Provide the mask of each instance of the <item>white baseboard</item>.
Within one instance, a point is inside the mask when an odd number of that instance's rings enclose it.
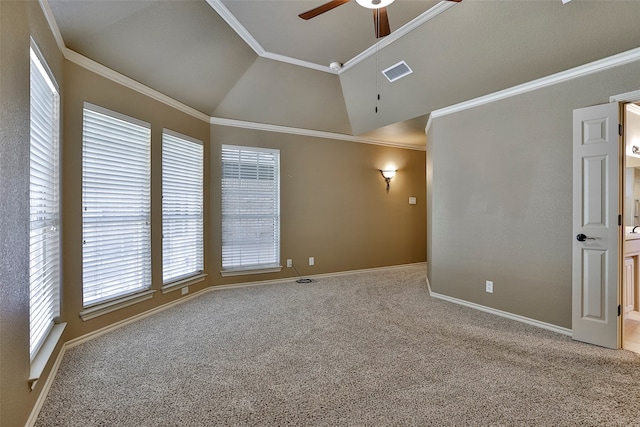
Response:
[[[211,286],[189,295],[175,300],[141,313],[91,332],[63,343],[49,375],[25,425],[25,427],[32,427],[35,423],[53,382],[67,349],[69,349],[107,333],[134,322],[142,319],[199,296],[211,291],[249,287],[281,283],[287,283],[294,282],[299,278],[295,277],[278,279],[222,285],[217,285]],[[374,268],[322,274],[304,277],[317,279],[324,277],[330,277],[341,276],[359,273],[399,269],[414,265],[424,265],[426,271],[426,262],[408,264]]]
[[[429,294],[434,298],[454,303],[499,316],[534,326],[568,336],[572,336],[572,330],[570,329],[515,314],[482,305],[442,294],[436,293],[431,290],[430,284],[427,277],[426,283]]]

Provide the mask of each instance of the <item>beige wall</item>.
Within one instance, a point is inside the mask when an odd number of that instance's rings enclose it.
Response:
[[[77,65],[67,61],[65,65],[65,83],[64,122],[65,136],[62,151],[62,173],[63,189],[62,196],[63,270],[64,274],[62,312],[67,325],[65,340],[77,337],[180,297],[180,291],[163,294],[159,291],[162,285],[161,198],[161,139],[163,127],[204,141],[205,156],[209,156],[209,124],[104,78]],[[81,204],[82,182],[82,112],[85,101],[135,118],[150,123],[152,136],[151,158],[152,176],[151,180],[152,266],[152,278],[153,288],[158,290],[152,299],[88,321],[82,321],[78,315],[82,309],[82,208]],[[211,233],[209,194],[205,192],[205,234]],[[189,287],[192,293],[205,288],[206,282]],[[205,237],[207,253],[211,253],[210,239]],[[205,258],[205,270],[210,268],[209,258]],[[209,181],[209,169],[205,169],[205,181]]]
[[[426,222],[425,177],[425,152],[357,143],[217,126],[213,126],[211,141],[212,183],[220,182],[220,145],[225,144],[279,148],[281,157],[281,262],[291,259],[301,275],[318,274],[426,261],[425,225],[421,224],[422,218]],[[220,223],[220,186],[212,185],[213,223],[218,228]],[[383,179],[378,170],[385,168],[391,163],[399,170],[388,193]],[[228,282],[217,277],[221,263],[219,250],[213,254],[213,280],[217,283]],[[291,269],[284,269],[280,274],[264,275],[264,279],[293,276]],[[221,245],[219,229],[214,229],[213,246],[218,249]],[[417,197],[417,205],[408,205],[409,196]],[[308,259],[315,256],[315,267],[308,266]],[[234,281],[249,279],[244,276]]]
[[[103,78],[75,64],[67,62],[65,68],[66,93],[65,102],[65,141],[63,149],[63,198],[64,274],[63,313],[68,324],[64,339],[74,338],[180,297],[179,291],[163,295],[157,291],[152,299],[89,321],[81,321],[77,314],[82,310],[81,219],[81,183],[82,109],[85,101],[152,123],[152,225],[161,223],[161,132],[163,127],[203,140],[205,144],[205,273],[209,274],[205,282],[189,288],[192,293],[211,285],[273,279],[294,276],[291,268],[278,273],[223,278],[220,274],[221,267],[220,208],[220,148],[223,143],[281,149],[281,261],[291,258],[301,274],[318,274],[426,261],[425,240],[426,226],[424,162],[425,152],[251,130],[210,125]],[[152,287],[159,290],[162,284],[160,227],[152,227]],[[395,164],[399,171],[388,194],[378,170],[389,163]],[[416,196],[419,203],[413,206],[408,205],[408,196]],[[316,266],[307,267],[309,256],[315,256]]]
[[[30,392],[27,381],[30,369],[29,356],[29,278],[28,274],[29,256],[29,135],[30,115],[29,110],[30,66],[29,57],[30,35],[33,36],[56,78],[59,85],[63,86],[62,76],[63,58],[56,45],[37,1],[4,1],[0,2],[0,228],[0,426],[23,426],[28,417],[42,387],[40,382],[34,392]]]
[[[430,210],[428,214],[428,260],[430,285],[435,292],[571,329],[572,170],[572,109],[609,102],[609,96],[640,89],[640,63],[636,62],[489,104],[434,119],[428,135]],[[485,280],[494,280],[494,294],[485,293]]]
[[[35,404],[61,346],[57,349],[33,393],[28,390],[29,362],[28,193],[29,171],[29,33],[34,35],[62,88],[63,137],[61,146],[62,212],[62,321],[68,323],[62,341],[70,340],[180,298],[180,292],[161,294],[161,130],[166,128],[203,140],[205,149],[205,263],[206,281],[189,288],[191,294],[207,287],[221,284],[293,277],[293,270],[285,268],[281,273],[224,278],[220,277],[220,144],[232,144],[278,148],[281,153],[281,259],[291,258],[302,275],[310,275],[426,261],[425,152],[253,130],[213,126],[113,82],[64,59],[58,50],[37,2],[16,2],[0,1],[2,72],[0,77],[2,132],[0,148],[0,211],[0,256],[0,293],[0,425],[23,426]],[[152,237],[152,287],[157,290],[152,299],[88,321],[82,321],[79,316],[82,306],[81,220],[82,140],[82,110],[84,101],[151,123],[152,133]],[[399,169],[388,194],[378,170],[391,164]],[[307,265],[310,255],[317,259],[314,268]],[[408,196],[417,197],[417,205],[408,205]]]

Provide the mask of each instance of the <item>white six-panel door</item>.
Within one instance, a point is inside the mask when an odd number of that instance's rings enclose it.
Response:
[[[619,205],[620,165],[619,114],[618,103],[613,103],[574,110],[573,121],[573,214],[572,327],[573,339],[611,348],[619,348],[619,322],[618,318],[620,262],[619,257],[621,228],[619,224],[620,209]]]

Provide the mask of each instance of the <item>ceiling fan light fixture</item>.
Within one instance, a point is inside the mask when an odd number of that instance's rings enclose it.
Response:
[[[357,3],[361,6],[370,9],[379,9],[385,7],[386,7],[391,4],[395,0],[356,0]]]

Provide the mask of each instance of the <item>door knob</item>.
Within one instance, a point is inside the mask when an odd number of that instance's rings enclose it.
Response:
[[[583,242],[587,240],[595,240],[595,238],[591,237],[587,237],[586,235],[581,233],[576,236],[576,239],[581,242]]]

